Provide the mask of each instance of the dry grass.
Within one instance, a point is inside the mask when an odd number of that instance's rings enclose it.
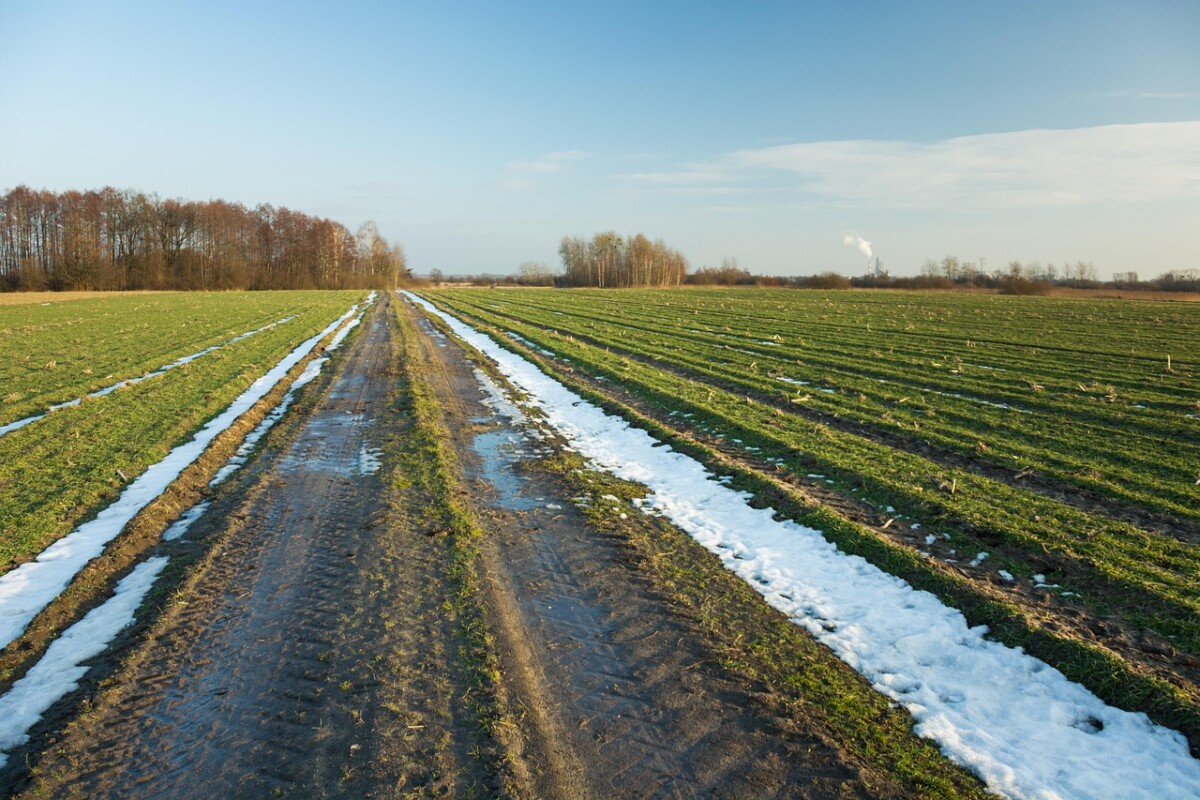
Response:
[[[0,293],[0,306],[25,305],[56,302],[62,302],[99,297],[113,297],[118,296],[155,294],[150,291],[131,291],[113,292],[91,291],[74,291],[72,292],[22,292]]]

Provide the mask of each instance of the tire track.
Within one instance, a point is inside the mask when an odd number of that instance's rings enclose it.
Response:
[[[392,411],[392,334],[387,300],[380,302],[323,400],[250,498],[228,521],[229,536],[185,602],[175,605],[155,635],[141,647],[120,683],[96,700],[96,713],[74,727],[43,763],[43,775],[31,792],[70,797],[136,797],[392,796],[398,787],[424,786],[440,794],[483,779],[467,756],[473,735],[457,710],[463,689],[455,674],[453,632],[440,615],[438,594],[427,589],[442,582],[440,554],[417,527],[399,524],[391,517],[384,471],[373,471],[370,455],[403,432],[404,421]]]

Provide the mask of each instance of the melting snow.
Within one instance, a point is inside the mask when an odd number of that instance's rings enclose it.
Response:
[[[191,507],[164,531],[162,538],[167,541],[173,541],[182,537],[190,528],[207,510],[211,505],[210,501],[204,500]]]
[[[51,644],[43,656],[0,700],[0,756],[0,768],[8,761],[7,751],[28,741],[28,731],[54,703],[77,687],[79,680],[89,669],[85,662],[101,653],[118,632],[132,623],[136,609],[168,561],[167,557],[161,556],[148,559],[135,567],[115,588],[113,597],[91,611],[68,629]]]
[[[1200,763],[1190,757],[1184,736],[1152,723],[1145,715],[1112,708],[1038,659],[984,638],[985,627],[969,628],[962,614],[856,556],[845,556],[816,531],[789,520],[775,520],[773,510],[750,508],[746,495],[724,487],[697,462],[656,442],[648,434],[582,400],[527,362],[418,297],[404,293],[449,324],[459,336],[495,360],[501,370],[545,415],[548,422],[600,467],[649,487],[650,495],[640,505],[668,517],[722,559],[727,568],[749,581],[768,601],[821,641],[915,717],[917,734],[936,740],[950,758],[971,768],[997,793],[1018,798],[1193,798],[1200,795]]]
[[[485,395],[484,404],[513,422],[520,423],[527,421],[524,413],[515,405],[507,397],[487,374],[475,367],[474,374],[481,389]]]
[[[358,472],[363,475],[373,474],[379,471],[382,461],[382,451],[378,448],[368,447],[364,442],[360,448],[358,460]]]
[[[35,560],[21,565],[0,577],[0,647],[5,646],[19,636],[34,616],[56,597],[83,566],[102,552],[106,544],[116,536],[132,518],[157,497],[192,463],[199,457],[215,437],[227,429],[243,414],[271,390],[293,366],[305,357],[323,337],[329,334],[357,311],[356,305],[322,331],[299,345],[264,375],[259,378],[219,415],[210,421],[187,442],[176,447],[161,461],[153,465],[124,489],[120,496],[94,519],[83,524],[45,549]]]

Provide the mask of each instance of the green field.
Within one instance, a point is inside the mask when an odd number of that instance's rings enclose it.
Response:
[[[0,384],[3,388],[0,425],[43,411],[51,404],[67,401],[126,379],[137,377],[184,357],[296,314],[302,317],[325,304],[315,292],[206,293],[197,292],[114,295],[57,303],[0,306]]]
[[[53,304],[0,306],[0,360],[6,398],[1,422],[7,422],[118,381],[137,376],[215,344],[224,346],[162,375],[56,412],[0,438],[0,573],[33,556],[111,502],[128,483],[194,433],[301,342],[317,333],[364,296],[363,291],[213,294],[171,293],[94,298]],[[293,319],[235,342],[229,339],[288,317]]]
[[[558,376],[593,392],[617,411],[698,453],[777,509],[819,528],[836,543],[958,606],[1005,641],[1025,646],[1120,705],[1157,709],[1194,733],[1200,721],[1196,658],[1200,653],[1200,370],[1194,345],[1200,330],[1200,307],[1186,304],[885,292],[824,293],[782,290],[552,291],[444,290],[427,295],[468,322],[493,333]],[[768,487],[782,483],[799,490],[791,499]]]

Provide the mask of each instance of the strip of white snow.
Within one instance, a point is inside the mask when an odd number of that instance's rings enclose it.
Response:
[[[1183,735],[1152,723],[1145,715],[1112,708],[1041,661],[985,638],[986,627],[969,628],[962,614],[856,556],[842,554],[817,531],[748,505],[748,495],[726,488],[698,462],[659,443],[643,431],[585,401],[522,358],[407,291],[403,294],[446,322],[460,338],[487,355],[572,446],[599,467],[648,487],[651,493],[641,507],[662,514],[691,535],[777,607],[914,716],[917,733],[936,741],[947,756],[975,771],[993,791],[1012,798],[1200,798],[1200,762],[1191,758]]]
[[[197,352],[180,358],[175,361],[139,376],[123,380],[111,385],[87,394],[86,398],[97,398],[105,396],[123,387],[134,385],[189,363],[203,356],[244,339],[295,319],[294,314],[254,330],[240,334],[221,344],[210,346]],[[34,415],[0,426],[0,437],[41,419],[55,411],[80,405],[84,398],[75,399],[52,405],[43,413]]]
[[[78,687],[78,681],[90,668],[83,663],[102,652],[116,635],[133,621],[136,610],[168,561],[166,555],[148,559],[135,567],[115,588],[113,596],[69,628],[51,644],[43,656],[0,700],[0,768],[7,762],[9,750],[28,741],[28,732],[54,703]]]
[[[211,504],[209,500],[203,500],[192,506],[163,532],[162,539],[166,541],[173,541],[181,538],[200,517],[207,511]]]
[[[35,560],[21,565],[0,577],[0,647],[6,646],[21,634],[33,617],[57,596],[84,565],[101,553],[108,542],[114,538],[135,515],[156,498],[192,463],[200,456],[215,437],[227,429],[280,381],[292,367],[308,355],[320,340],[335,330],[359,309],[355,305],[323,330],[298,346],[255,382],[218,416],[211,420],[187,442],[178,446],[131,483],[112,504],[100,512],[96,518],[83,524],[45,549]]]

